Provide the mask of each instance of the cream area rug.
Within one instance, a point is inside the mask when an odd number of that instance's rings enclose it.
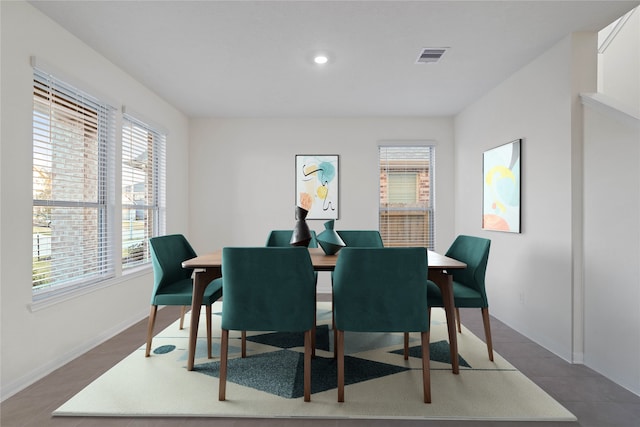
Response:
[[[239,333],[231,333],[226,401],[218,401],[219,348],[221,303],[217,302],[213,309],[214,359],[207,359],[204,315],[201,319],[194,371],[187,371],[188,328],[179,331],[178,320],[154,337],[152,357],[144,358],[144,344],[56,410],[53,416],[198,417],[240,417],[263,418],[281,417],[411,419],[575,421],[576,417],[496,353],[493,362],[488,361],[486,345],[465,328],[458,336],[460,375],[452,375],[444,312],[440,309],[432,309],[430,352],[432,404],[423,404],[419,334],[411,334],[411,356],[407,362],[402,356],[403,334],[379,334],[345,333],[345,403],[337,403],[336,367],[333,352],[330,303],[318,302],[316,356],[312,361],[312,402],[305,403],[302,396],[303,334],[264,332],[248,332],[247,358],[241,359]]]

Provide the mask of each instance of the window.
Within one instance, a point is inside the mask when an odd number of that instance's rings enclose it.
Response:
[[[113,217],[115,124],[114,109],[94,98],[36,69],[34,73],[33,116],[33,284],[34,296],[55,289],[83,286],[113,277],[115,273],[112,251],[112,239]]]
[[[165,158],[165,135],[157,131],[126,114],[123,121],[122,144],[122,255],[123,269],[129,268],[149,262],[150,257],[147,238],[159,235],[164,231]]]
[[[379,228],[385,246],[393,247],[402,246],[423,246],[434,250],[434,215],[432,187],[433,178],[434,152],[434,146],[393,146],[379,146],[380,186],[379,219]]]
[[[116,109],[88,94],[34,67],[33,118],[33,247],[32,284],[34,302],[111,279],[131,271],[133,267],[149,264],[148,238],[163,234],[165,230],[165,134],[127,114],[123,115],[122,126],[121,157],[116,158]],[[116,188],[116,162],[121,161],[121,189]],[[120,219],[117,208],[123,211]]]

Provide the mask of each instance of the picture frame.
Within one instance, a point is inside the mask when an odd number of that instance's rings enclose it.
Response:
[[[521,233],[521,159],[522,139],[517,139],[483,152],[483,196],[482,229],[487,230],[514,233]]]
[[[300,154],[295,156],[295,176],[296,206],[302,207],[308,211],[306,219],[338,219],[339,209],[339,155],[322,155]]]

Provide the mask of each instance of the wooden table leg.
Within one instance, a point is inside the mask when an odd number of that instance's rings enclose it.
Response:
[[[453,281],[451,276],[442,271],[435,271],[429,270],[429,279],[433,281],[439,288],[441,292],[446,315],[447,325],[450,347],[452,370],[453,374],[459,374],[459,363],[455,317],[455,308],[453,294]]]
[[[196,348],[199,320],[201,307],[202,305],[204,292],[208,284],[217,277],[221,277],[221,273],[220,269],[212,268],[201,270],[196,270],[193,282],[193,292],[190,324],[187,368],[189,371],[193,370]]]

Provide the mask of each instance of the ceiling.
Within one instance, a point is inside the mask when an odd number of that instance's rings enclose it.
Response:
[[[441,116],[454,115],[570,33],[577,31],[598,31],[640,3],[632,1],[351,1],[29,1],[33,5],[105,57],[190,117],[274,117]],[[449,47],[438,63],[415,64],[421,50],[430,47]],[[328,53],[330,62],[322,66],[313,64],[312,57],[317,50]]]

